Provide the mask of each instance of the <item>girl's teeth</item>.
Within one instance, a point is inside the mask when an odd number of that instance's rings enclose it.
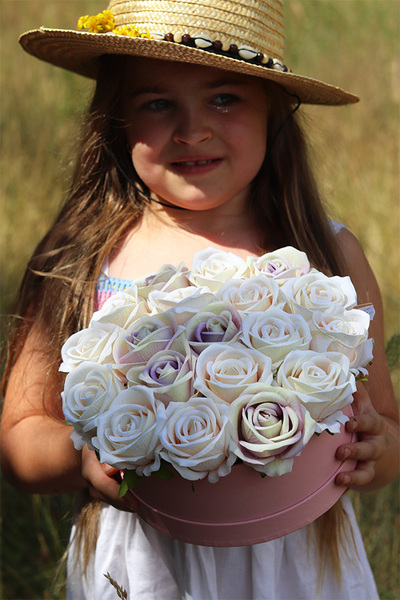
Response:
[[[198,161],[191,161],[181,162],[180,164],[185,166],[189,166],[202,165],[207,164],[212,162],[212,160],[202,160]]]

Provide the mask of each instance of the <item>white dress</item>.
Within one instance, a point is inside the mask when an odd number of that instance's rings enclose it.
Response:
[[[350,557],[342,555],[342,581],[340,589],[329,568],[325,571],[322,584],[318,584],[318,550],[304,528],[281,538],[256,545],[227,548],[198,546],[174,540],[158,532],[134,514],[118,510],[108,505],[102,505],[100,520],[100,533],[94,555],[86,579],[77,568],[69,577],[66,600],[114,600],[118,597],[115,589],[104,575],[108,573],[127,592],[129,600],[358,600],[375,600],[379,597],[350,500],[345,494],[341,500],[349,521],[348,525],[352,530],[357,552],[349,551]],[[69,561],[70,566],[75,560],[75,548],[72,544]],[[337,233],[342,227],[335,223],[333,227]],[[116,280],[112,279],[114,291]]]
[[[342,583],[340,589],[330,572],[326,572],[322,585],[318,587],[318,562],[313,554],[318,551],[312,543],[307,543],[306,527],[279,539],[255,545],[231,548],[217,548],[193,545],[174,540],[158,532],[135,515],[104,505],[101,511],[100,533],[96,549],[87,578],[83,578],[78,568],[69,580],[66,600],[114,600],[118,597],[115,589],[104,575],[108,573],[127,592],[129,600],[340,600],[375,600],[379,598],[350,500],[345,494],[342,501],[353,532],[357,553],[351,553],[351,559],[342,557]],[[75,551],[71,549],[71,562]]]

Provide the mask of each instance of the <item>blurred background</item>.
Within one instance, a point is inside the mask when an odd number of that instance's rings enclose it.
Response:
[[[310,135],[315,168],[331,217],[346,224],[360,239],[382,289],[386,318],[386,335],[388,359],[399,399],[400,268],[399,138],[400,70],[399,32],[400,18],[398,0],[289,0],[284,2],[287,32],[285,62],[293,71],[338,85],[360,96],[361,102],[354,106],[337,108],[301,107]],[[37,243],[50,225],[68,186],[73,156],[74,142],[94,84],[78,76],[57,69],[25,54],[17,42],[19,33],[41,26],[75,29],[78,17],[84,14],[94,14],[106,8],[107,2],[78,0],[0,0],[1,102],[1,178],[0,185],[1,219],[0,223],[1,313],[5,316],[12,311],[13,299],[27,260]],[[63,599],[63,572],[57,574],[58,562],[65,549],[69,534],[73,495],[50,497],[25,495],[16,491],[2,479],[1,599]],[[400,597],[399,572],[399,492],[398,481],[377,492],[352,495],[381,598],[394,600]]]

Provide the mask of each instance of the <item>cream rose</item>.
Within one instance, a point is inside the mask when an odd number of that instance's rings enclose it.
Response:
[[[150,313],[147,304],[141,296],[139,296],[137,286],[133,285],[125,290],[116,293],[106,300],[101,309],[94,313],[90,325],[91,327],[95,321],[100,324],[110,324],[118,326],[122,328],[126,328],[135,320]]]
[[[282,290],[286,296],[291,311],[302,314],[307,320],[311,320],[313,311],[324,311],[333,307],[337,306],[349,309],[353,308],[357,301],[356,291],[349,277],[341,277],[337,276],[329,277],[320,272],[314,270],[303,277],[291,279],[283,285]]]
[[[270,358],[254,350],[238,345],[231,346],[217,343],[210,346],[201,353],[196,362],[196,377],[193,386],[205,396],[211,398],[217,402],[231,403],[252,384],[259,382],[270,384],[273,378]]]
[[[213,292],[217,291],[227,280],[235,278],[239,279],[248,276],[248,267],[245,260],[234,254],[213,248],[207,248],[195,254],[192,262],[190,280],[193,284],[199,287],[207,287]]]
[[[259,257],[248,257],[247,261],[252,275],[262,275],[266,277],[275,279],[281,284],[288,279],[294,277],[298,277],[309,272],[310,265],[306,254],[293,247],[288,246],[275,251],[267,253]]]
[[[238,310],[242,317],[251,312],[263,312],[274,306],[282,309],[285,304],[286,299],[281,292],[278,284],[273,279],[262,276],[255,276],[248,279],[242,280],[235,279],[227,281],[216,294],[216,299],[229,302]]]
[[[320,353],[329,352],[340,352],[344,354],[349,358],[351,370],[364,372],[367,365],[372,361],[373,339],[368,338],[368,330],[370,322],[370,316],[364,311],[355,309],[351,310],[346,310],[340,307],[335,307],[324,312],[314,312],[310,323],[310,327],[312,335],[310,349]]]
[[[61,352],[63,361],[59,370],[62,372],[69,372],[75,368],[82,362],[96,362],[104,364],[112,361],[112,357],[113,345],[122,329],[111,324],[104,324],[93,322],[91,327],[82,330],[70,336],[63,346]]]
[[[339,413],[347,406],[352,403],[352,395],[356,390],[355,376],[350,372],[349,359],[343,354],[335,352],[327,352],[323,354],[309,350],[310,351],[293,351],[286,358],[277,372],[276,381],[279,386],[294,391],[315,420],[319,422],[324,422],[332,415]]]
[[[147,299],[149,293],[155,290],[162,290],[168,292],[189,286],[190,284],[188,277],[189,270],[183,262],[178,267],[168,264],[164,265],[154,273],[138,279],[133,282],[137,286],[140,296]]]
[[[93,445],[99,452],[100,461],[120,469],[136,470],[138,475],[149,475],[160,468],[160,458],[159,453],[161,449],[159,438],[159,433],[164,423],[165,417],[164,405],[154,398],[152,391],[143,386],[136,386],[122,391],[107,411],[100,416],[97,423],[97,436],[93,438]]]
[[[192,397],[186,403],[170,403],[165,411],[167,419],[160,434],[160,438],[163,448],[161,452],[161,457],[168,462],[186,479],[193,481],[207,477],[210,482],[216,482],[222,476],[228,475],[236,458],[229,448],[230,440],[228,428],[228,406],[215,404],[212,399]]]
[[[150,293],[148,299],[148,307],[152,314],[160,313],[174,308],[178,309],[177,312],[179,315],[179,308],[190,305],[186,302],[192,300],[194,305],[198,299],[200,299],[200,303],[207,304],[213,301],[213,298],[208,288],[198,288],[194,286],[190,286],[183,288],[179,288],[172,291],[155,290]],[[205,296],[201,300],[200,296]]]
[[[203,310],[199,312],[186,323],[186,336],[192,349],[196,354],[200,354],[204,350],[212,343],[232,343],[236,341],[241,333],[242,325],[242,321],[240,315],[230,303],[224,302],[216,302],[209,305]]]
[[[123,388],[123,384],[118,380],[112,370],[111,365],[103,365],[91,362],[84,362],[72,370],[66,377],[63,391],[61,395],[64,415],[67,422],[75,427],[71,437],[76,449],[80,449],[87,443],[92,449],[91,440],[95,434],[98,416],[107,410]]]
[[[309,327],[305,320],[301,315],[287,313],[280,309],[276,308],[271,308],[264,313],[251,313],[246,316],[243,321],[243,326],[242,341],[247,347],[255,349],[272,359],[272,369],[276,369],[288,353],[295,349],[308,349],[311,339],[311,335]]]
[[[244,463],[248,464],[260,472],[270,476],[281,475],[292,471],[293,457],[299,454],[314,433],[317,425],[308,412],[300,403],[295,393],[275,386],[270,386],[263,384],[257,384],[249,387],[247,391],[236,399],[230,406],[229,418],[234,452]]]
[[[167,404],[171,401],[180,402],[184,402],[193,395],[194,391],[193,387],[194,359],[188,346],[186,354],[171,349],[158,351],[145,365],[135,365],[130,368],[126,375],[129,387],[140,384],[152,389],[155,397]]]

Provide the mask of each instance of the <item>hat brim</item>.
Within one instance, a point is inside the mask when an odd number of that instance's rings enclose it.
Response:
[[[41,28],[23,34],[19,40],[23,48],[30,54],[44,61],[87,77],[96,78],[98,70],[98,58],[103,55],[128,55],[197,64],[258,77],[278,83],[289,92],[298,96],[303,103],[326,105],[343,105],[358,102],[358,97],[338,87],[307,77],[288,72],[283,72],[223,55],[171,42],[145,38],[137,38],[111,34]]]

